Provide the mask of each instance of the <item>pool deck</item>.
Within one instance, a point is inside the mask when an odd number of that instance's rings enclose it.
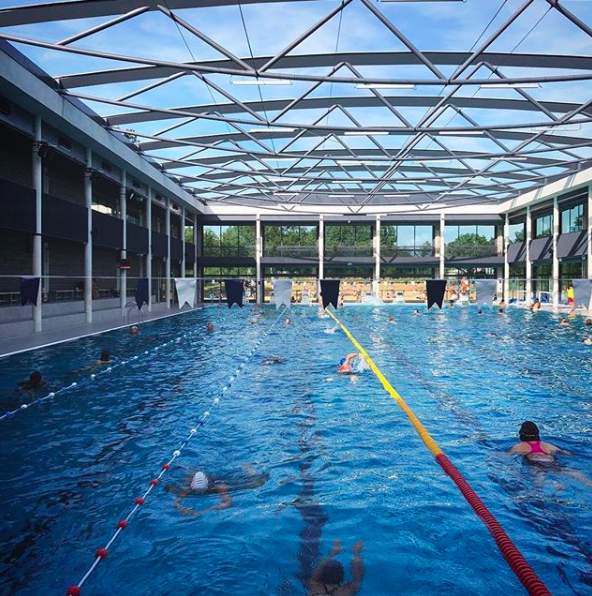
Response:
[[[90,323],[53,330],[43,331],[21,337],[7,338],[0,341],[0,358],[13,354],[74,340],[79,338],[98,334],[117,329],[129,327],[139,324],[137,322],[118,324],[117,321],[110,320],[98,323]],[[142,324],[152,321],[191,312],[193,311],[186,307],[181,311],[176,304],[169,309],[163,304],[158,304],[153,306],[152,312],[146,314]],[[201,308],[203,305],[196,305],[196,309]]]

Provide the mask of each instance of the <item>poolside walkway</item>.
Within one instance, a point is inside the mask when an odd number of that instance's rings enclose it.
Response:
[[[0,343],[0,358],[12,354],[63,342],[120,328],[129,327],[139,323],[133,322],[127,324],[122,321],[111,320],[103,322],[79,325],[55,330],[43,331],[21,337],[3,339]],[[164,303],[154,304],[151,313],[145,316],[143,323],[181,314],[191,312],[186,306],[181,312],[176,304],[168,310]],[[195,307],[200,308],[201,304]]]

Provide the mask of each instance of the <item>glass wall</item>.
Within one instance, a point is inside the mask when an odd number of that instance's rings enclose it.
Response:
[[[526,238],[526,224],[525,220],[520,222],[510,222],[509,227],[509,243],[516,243],[523,242]]]
[[[255,225],[217,225],[213,226],[207,225],[203,227],[203,255],[207,257],[255,257],[255,252],[256,236]]]
[[[263,272],[264,280],[264,302],[270,302],[273,295],[273,288],[272,279],[286,277],[293,279],[292,296],[293,303],[314,303],[318,302],[318,297],[317,293],[318,285],[318,269],[314,267],[288,266],[280,267],[266,267]]]
[[[427,257],[434,255],[433,242],[433,226],[427,225],[416,226],[412,225],[399,225],[381,224],[381,255],[388,257],[396,256],[417,257]]]
[[[445,225],[445,250],[446,258],[462,258],[485,257],[497,255],[497,249],[495,243],[495,225]]]
[[[582,203],[567,207],[561,210],[561,233],[568,233],[580,231],[584,229],[584,223],[586,220],[586,212],[585,205]]]
[[[510,266],[509,277],[509,296],[505,298],[507,301],[516,300],[525,300],[526,294],[526,271],[525,264],[521,266]]]
[[[373,253],[372,248],[372,226],[363,224],[350,224],[346,225],[327,225],[324,232],[325,238],[325,256],[364,256],[371,257]]]
[[[567,303],[567,289],[574,278],[575,279],[582,279],[587,277],[586,266],[586,262],[583,260],[578,260],[576,261],[566,261],[560,262],[559,274],[560,276],[560,302]]]
[[[372,296],[372,290],[373,268],[370,266],[325,267],[324,273],[325,279],[340,279],[340,299],[345,303],[361,303]]]
[[[534,295],[542,302],[548,302],[552,301],[552,264],[544,264],[542,265],[536,265],[532,267],[532,290]]]
[[[239,278],[245,280],[245,301],[256,301],[256,275],[255,268],[245,267],[205,267],[203,270],[203,301],[208,302],[220,301],[226,299],[224,279]]]
[[[263,255],[267,257],[288,257],[292,258],[305,257],[315,257],[318,253],[317,242],[318,230],[316,225],[263,225]]]
[[[553,235],[553,212],[546,212],[545,213],[535,216],[533,228],[534,232],[534,239],[550,237]]]

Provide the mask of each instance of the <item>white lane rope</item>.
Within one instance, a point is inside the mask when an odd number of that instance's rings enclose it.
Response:
[[[256,341],[251,350],[228,378],[226,383],[220,390],[215,393],[215,397],[186,437],[177,449],[173,451],[172,456],[161,467],[159,474],[150,480],[146,489],[143,494],[134,500],[134,505],[125,518],[121,519],[116,525],[116,529],[104,547],[98,549],[95,553],[95,557],[93,562],[77,584],[70,587],[66,592],[66,596],[80,596],[83,586],[102,560],[106,558],[110,548],[123,530],[127,528],[131,519],[141,506],[145,504],[147,498],[173,464],[181,455],[183,450],[200,429],[211,414],[211,410],[220,403],[221,399],[230,389],[234,382],[261,344],[284,314],[286,310],[285,306],[278,316],[264,334]]]

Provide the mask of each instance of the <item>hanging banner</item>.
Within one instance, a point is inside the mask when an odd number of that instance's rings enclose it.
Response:
[[[277,310],[282,304],[289,308],[291,307],[291,302],[293,281],[290,279],[276,279],[272,280],[274,295],[274,302]]]
[[[244,287],[244,282],[241,280],[225,280],[225,288],[227,299],[228,306],[230,309],[235,302],[241,309],[243,305]]]
[[[477,303],[482,304],[488,306],[492,306],[494,296],[497,295],[497,280],[476,280],[475,283]]]
[[[139,310],[141,310],[143,305],[149,303],[148,278],[143,278],[138,280],[135,295],[135,301]]]
[[[38,298],[39,294],[40,282],[40,277],[21,277],[20,282],[21,304],[23,306],[30,302],[35,305],[37,305]]]
[[[180,310],[187,303],[191,309],[195,307],[196,291],[197,280],[193,278],[174,278],[176,286],[179,308]]]
[[[447,284],[447,281],[443,279],[435,279],[433,280],[426,280],[427,306],[428,310],[436,303],[441,310],[443,304],[444,296]]]
[[[572,282],[574,290],[574,308],[582,308],[589,309],[592,296],[592,280],[588,279],[574,279]]]
[[[328,304],[332,304],[336,310],[337,309],[339,296],[340,280],[320,280],[321,289],[321,293],[323,308],[327,308]]]

